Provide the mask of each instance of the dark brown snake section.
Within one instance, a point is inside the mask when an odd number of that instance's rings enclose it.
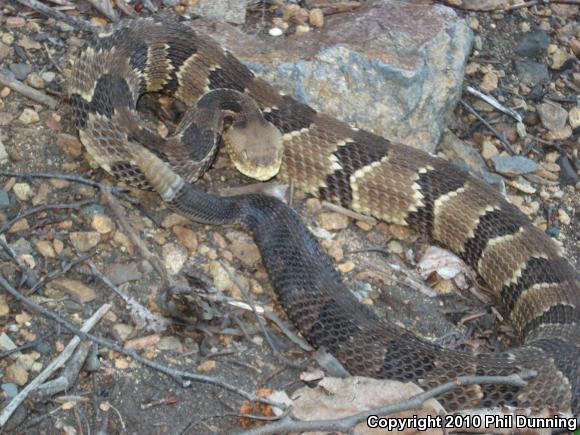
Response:
[[[241,224],[254,235],[278,298],[293,322],[315,347],[325,346],[352,374],[414,382],[427,388],[448,381],[459,375],[505,375],[532,368],[540,373],[524,387],[493,385],[462,387],[439,398],[448,410],[505,405],[542,407],[547,405],[577,415],[580,411],[580,290],[577,273],[551,240],[492,188],[443,160],[342,123],[276,91],[208,37],[165,17],[122,22],[91,38],[77,60],[70,89],[82,141],[100,165],[119,178],[143,188],[155,187],[172,207],[197,220],[219,224]],[[256,102],[265,117],[283,134],[284,155],[279,179],[294,182],[300,189],[353,210],[402,225],[411,225],[461,256],[496,294],[500,310],[509,317],[522,337],[522,345],[500,353],[476,355],[443,349],[383,320],[355,300],[316,241],[292,210],[272,198],[256,195],[220,199],[198,192],[186,182],[195,180],[212,162],[223,125],[223,110],[242,111],[248,96]],[[164,139],[145,127],[134,109],[143,92],[169,91],[193,109],[174,136]],[[170,172],[166,162],[183,178]],[[228,98],[238,102],[229,108]]]

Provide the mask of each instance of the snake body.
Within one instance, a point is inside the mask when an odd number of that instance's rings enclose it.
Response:
[[[76,61],[69,91],[82,141],[98,163],[115,176],[142,188],[155,188],[172,208],[198,221],[219,224],[239,224],[252,233],[280,303],[299,330],[316,347],[324,347],[353,374],[413,382],[428,388],[462,375],[506,375],[525,370],[539,371],[524,387],[500,385],[476,385],[461,387],[438,398],[448,410],[507,405],[526,407],[550,407],[576,415],[580,413],[580,288],[576,272],[551,240],[494,189],[443,160],[348,125],[323,114],[289,96],[280,94],[207,36],[165,17],[120,22],[90,39]],[[376,218],[418,229],[463,258],[495,293],[500,310],[508,316],[522,339],[521,345],[499,353],[474,354],[445,349],[379,318],[348,291],[326,254],[293,211],[275,199],[259,195],[219,198],[197,191],[190,185],[212,162],[228,113],[234,113],[233,127],[224,134],[234,142],[269,144],[281,139],[282,160],[278,178],[316,196]],[[134,108],[142,93],[163,91],[170,91],[190,108],[174,135],[164,139],[143,124]],[[270,158],[253,149],[264,162]]]

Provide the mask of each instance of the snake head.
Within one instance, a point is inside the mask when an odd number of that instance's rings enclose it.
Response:
[[[279,172],[282,161],[283,149],[283,143],[282,136],[279,130],[270,123],[262,119],[257,119],[250,122],[243,122],[235,123],[223,133],[223,137],[228,153],[237,170],[248,177],[263,181],[273,178]]]

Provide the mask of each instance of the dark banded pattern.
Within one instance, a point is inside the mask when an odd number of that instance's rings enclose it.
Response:
[[[325,346],[353,374],[415,382],[424,387],[432,387],[462,375],[506,375],[523,370],[539,371],[526,387],[476,385],[460,388],[438,398],[448,410],[506,405],[529,407],[551,406],[564,412],[580,413],[580,289],[576,270],[562,257],[554,243],[494,189],[443,160],[360,130],[325,115],[287,95],[281,95],[209,38],[166,18],[123,21],[92,38],[81,52],[73,72],[70,90],[81,139],[94,159],[107,171],[142,188],[154,187],[174,210],[203,222],[242,225],[253,234],[279,300],[298,329],[316,347]],[[255,195],[222,199],[199,193],[187,183],[203,173],[213,159],[222,132],[230,148],[255,142],[266,145],[256,156],[266,163],[268,146],[280,139],[284,156],[278,177],[284,182],[291,182],[306,192],[387,221],[418,228],[440,244],[450,248],[474,268],[499,301],[498,308],[509,317],[522,337],[522,344],[504,352],[476,355],[442,348],[380,319],[356,300],[314,238],[291,209],[271,198]],[[172,90],[177,98],[190,107],[174,136],[164,139],[145,127],[135,110],[135,102],[144,91]],[[239,120],[223,133],[224,110],[251,114],[259,106],[264,116]],[[245,153],[241,151],[232,158],[239,168]]]

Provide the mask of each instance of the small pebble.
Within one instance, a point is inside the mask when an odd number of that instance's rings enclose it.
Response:
[[[486,73],[483,78],[480,87],[482,91],[486,92],[490,92],[496,89],[498,85],[498,80],[499,80],[498,76],[495,72],[491,71],[487,73]]]
[[[565,225],[570,225],[571,223],[571,219],[567,213],[564,209],[560,208],[558,211],[558,216],[561,223]]]
[[[354,270],[355,266],[353,262],[349,261],[346,262],[341,264],[340,263],[337,267],[341,273],[348,273]]]
[[[18,388],[16,384],[12,383],[5,383],[1,385],[1,388],[5,393],[8,398],[12,398],[18,394]]]
[[[25,368],[21,365],[17,363],[14,363],[6,368],[4,375],[4,380],[8,381],[8,383],[13,383],[17,385],[22,386],[26,384],[28,380],[28,373]]]
[[[20,122],[21,122],[26,125],[39,122],[40,118],[37,112],[34,110],[30,108],[25,108],[19,117]]]
[[[96,297],[96,291],[89,287],[82,282],[77,280],[62,278],[58,278],[50,283],[50,287],[57,289],[64,292],[68,294],[81,303],[87,303],[93,301]]]
[[[481,153],[483,158],[487,160],[488,160],[497,155],[498,155],[498,151],[494,144],[486,138],[483,143],[482,145],[482,149]]]
[[[10,206],[10,202],[8,194],[5,190],[1,189],[0,190],[0,209],[2,208],[6,208]]]
[[[163,246],[162,251],[162,255],[164,264],[167,270],[171,275],[175,275],[179,273],[183,267],[188,258],[188,254],[186,250],[183,246],[172,243],[168,243]]]
[[[321,9],[317,8],[316,8],[309,10],[309,23],[314,27],[320,28],[323,27],[324,23],[324,15]]]
[[[101,241],[101,236],[98,232],[94,231],[88,232],[72,232],[68,235],[74,247],[77,251],[84,252],[88,251],[97,245]]]
[[[38,73],[34,72],[30,74],[29,74],[27,78],[26,79],[26,83],[32,87],[37,89],[41,89],[45,87],[45,85],[44,81]]]
[[[127,340],[133,332],[135,328],[131,325],[126,324],[122,323],[116,323],[118,324],[114,324],[112,328],[113,332],[118,339],[123,342]]]
[[[10,55],[10,47],[7,45],[3,43],[0,43],[0,61],[1,61]]]
[[[23,63],[14,63],[16,64],[11,64],[9,67],[10,71],[14,74],[15,78],[22,81],[25,80],[32,70],[30,65]]]
[[[296,26],[296,33],[299,34],[306,33],[310,31],[310,27],[307,25],[300,25]]]
[[[54,258],[56,257],[56,253],[55,251],[52,243],[48,241],[44,240],[40,240],[35,243],[35,247],[36,249],[43,257],[48,258]]]
[[[572,55],[568,53],[565,49],[561,48],[558,48],[551,56],[551,68],[557,70],[561,68],[572,56]]]
[[[553,102],[546,102],[538,105],[537,108],[538,113],[543,126],[549,130],[560,130],[564,128],[568,117],[568,113],[560,104]]]
[[[510,175],[519,175],[533,172],[537,169],[538,165],[535,161],[521,156],[499,156],[493,156],[491,160],[493,163],[496,171],[501,174]]]
[[[580,107],[576,106],[572,108],[568,114],[568,117],[569,123],[572,129],[575,129],[580,126]]]
[[[159,341],[156,346],[157,349],[163,351],[182,351],[183,346],[179,338],[175,336],[169,336],[165,337],[162,337]]]
[[[341,230],[347,228],[349,223],[349,219],[345,215],[337,213],[328,212],[319,214],[319,219],[320,225],[323,229],[331,231],[334,230]]]
[[[47,72],[42,73],[41,77],[45,82],[49,83],[53,81],[55,79],[56,75],[55,73],[51,71],[47,71]]]
[[[277,27],[273,27],[275,28],[270,28],[268,33],[272,36],[279,36],[283,35],[283,31],[279,28]]]
[[[32,195],[32,190],[29,184],[25,183],[15,183],[12,189],[16,196],[19,200],[24,201],[28,200]]]
[[[98,214],[93,216],[91,224],[94,229],[100,234],[107,234],[111,232],[115,229],[115,225],[111,218],[106,215],[102,214]]]

